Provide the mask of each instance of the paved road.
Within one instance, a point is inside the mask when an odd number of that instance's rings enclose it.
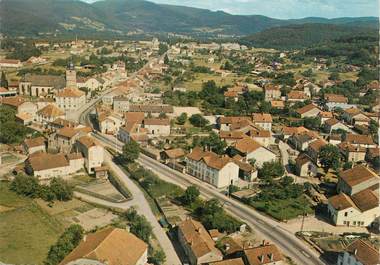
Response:
[[[145,197],[143,192],[140,189],[128,176],[120,167],[113,162],[110,154],[107,151],[105,155],[105,160],[107,164],[110,168],[116,175],[121,182],[126,186],[127,186],[133,197],[133,199],[127,202],[119,203],[115,203],[104,200],[78,192],[73,192],[76,197],[88,202],[93,203],[107,207],[114,208],[118,209],[123,211],[128,209],[132,206],[136,208],[137,212],[141,215],[145,216],[152,226],[153,232],[159,243],[166,255],[166,265],[180,265],[181,263],[175,250],[164,229],[160,225],[153,213],[148,202]]]
[[[281,248],[283,252],[299,265],[319,265],[326,264],[319,259],[319,254],[317,253],[300,240],[294,235],[283,228],[280,223],[263,215],[262,215],[253,209],[235,200],[229,198],[222,194],[216,189],[210,185],[199,180],[191,176],[179,172],[167,167],[159,162],[144,155],[140,155],[138,162],[145,167],[150,169],[156,173],[161,178],[165,180],[184,187],[195,185],[199,188],[203,197],[208,198],[215,198],[219,199],[227,211],[245,222],[257,232]],[[94,136],[105,144],[119,151],[121,151],[122,143],[109,137],[105,137],[100,134],[94,134]]]

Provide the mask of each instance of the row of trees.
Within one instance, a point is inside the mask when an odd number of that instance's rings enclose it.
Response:
[[[41,198],[44,200],[51,202],[55,200],[63,201],[67,201],[72,199],[73,194],[73,190],[71,186],[67,182],[60,178],[54,178],[51,180],[49,185],[40,184],[35,177],[28,176],[21,174],[22,175],[17,175],[11,183],[10,189],[20,195],[33,198]]]

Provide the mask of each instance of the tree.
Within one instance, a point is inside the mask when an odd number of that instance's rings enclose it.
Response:
[[[67,201],[72,199],[73,193],[72,187],[64,180],[60,178],[53,178],[50,182],[50,189],[52,193],[54,193],[56,198],[61,201]]]
[[[332,72],[329,77],[329,80],[335,81],[340,79],[339,73],[337,72]]]
[[[186,123],[187,117],[187,113],[182,113],[181,115],[177,117],[177,124],[182,125],[184,125]]]
[[[77,224],[73,224],[67,228],[54,245],[50,247],[46,260],[44,261],[44,265],[56,265],[60,263],[80,242],[83,236],[84,232],[83,228]]]
[[[164,59],[164,64],[168,65],[170,62],[169,58],[168,58],[167,54],[165,54]]]
[[[168,51],[168,46],[166,44],[160,43],[159,46],[158,54],[161,55],[162,55]]]
[[[182,202],[186,205],[190,205],[194,202],[195,202],[197,198],[198,198],[200,194],[199,189],[195,186],[192,185],[187,188],[181,199],[182,199]]]
[[[193,114],[189,119],[190,122],[193,126],[198,127],[204,127],[209,124],[208,120],[207,120],[200,114]]]
[[[227,145],[225,141],[220,139],[219,135],[214,132],[211,132],[208,137],[202,138],[201,143],[202,146],[206,147],[210,150],[218,154],[223,154],[225,149]]]
[[[8,88],[8,82],[5,74],[4,71],[2,71],[1,76],[0,87]]]
[[[321,119],[318,117],[306,117],[302,119],[304,120],[303,121],[304,125],[307,129],[314,130],[319,130],[319,129],[321,125]]]
[[[226,61],[224,65],[223,64],[222,69],[229,71],[232,71],[233,69],[233,65],[229,62],[231,61]]]
[[[33,198],[38,197],[39,193],[39,187],[38,180],[34,177],[28,176],[21,174],[22,175],[17,175],[11,183],[10,188],[10,189],[18,194],[29,197]]]
[[[123,150],[122,157],[126,162],[131,163],[135,161],[139,156],[140,150],[139,144],[136,142],[132,140],[131,140],[123,146]]]
[[[124,215],[125,218],[129,221],[130,229],[131,232],[144,241],[148,243],[151,236],[153,230],[150,224],[146,219],[144,216],[139,215],[135,209],[130,207]]]
[[[322,166],[325,170],[326,172],[331,168],[335,170],[337,170],[340,166],[341,159],[341,155],[339,150],[338,147],[337,147],[333,145],[329,144],[322,147],[319,154],[319,159]]]
[[[159,115],[159,118],[162,119],[168,118],[167,117],[167,116],[165,112],[161,112]]]
[[[156,252],[155,250],[151,257],[149,257],[149,261],[148,262],[153,264],[155,265],[159,265],[163,264],[166,260],[166,256],[164,252],[161,250],[157,250]]]
[[[269,181],[270,181],[274,178],[281,177],[284,173],[285,172],[284,168],[280,162],[276,161],[271,161],[269,162],[264,162],[262,166],[258,171],[258,176],[263,179]]]

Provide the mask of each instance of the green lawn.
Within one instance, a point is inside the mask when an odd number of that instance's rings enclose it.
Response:
[[[289,220],[297,217],[303,215],[304,209],[308,213],[312,213],[314,212],[308,200],[303,196],[297,198],[291,198],[284,200],[280,200],[260,201],[251,201],[251,205],[258,210],[264,212],[269,215],[278,220]]]
[[[8,190],[8,184],[0,182],[0,258],[2,262],[16,264],[42,264],[51,245],[55,243],[58,238],[63,231],[63,226],[54,218],[49,215],[44,211],[31,199],[21,197]]]

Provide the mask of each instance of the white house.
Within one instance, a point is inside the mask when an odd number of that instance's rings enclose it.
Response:
[[[238,141],[234,144],[230,147],[232,147],[234,152],[241,156],[245,158],[245,161],[249,162],[250,160],[254,160],[257,167],[260,167],[266,162],[276,161],[276,156],[273,152],[266,148],[260,145],[259,143],[252,139],[247,137]]]
[[[218,188],[223,188],[228,186],[237,182],[239,177],[239,167],[231,158],[224,156],[219,156],[212,152],[207,151],[203,151],[201,148],[197,147],[186,157],[186,167],[187,173],[200,179]]]
[[[102,164],[104,161],[104,148],[101,146],[96,144],[93,138],[92,138],[88,136],[82,136],[77,140],[76,144],[78,151],[80,151],[83,155],[85,159],[84,162],[85,162],[85,166],[89,174],[90,174],[94,173],[94,169],[102,166]]]
[[[116,135],[121,127],[125,124],[125,121],[122,116],[119,115],[115,113],[112,113],[108,115],[100,115],[100,117],[98,118],[100,130],[103,133],[108,134],[112,134]]]
[[[66,88],[57,92],[55,96],[56,103],[58,107],[66,112],[71,111],[75,111],[77,110],[86,103],[86,97],[84,92],[78,89],[72,88]]]
[[[252,115],[252,119],[254,124],[261,127],[263,129],[269,131],[271,131],[272,126],[272,122],[273,122],[271,114],[265,113],[253,113]]]
[[[143,126],[147,131],[149,136],[153,137],[168,136],[170,135],[170,120],[168,119],[148,118],[147,118],[143,120]]]
[[[42,124],[46,125],[50,123],[59,118],[63,119],[65,118],[65,114],[63,111],[53,104],[48,104],[50,105],[47,105],[41,109],[37,111],[35,120],[39,123]]]
[[[46,149],[45,139],[42,137],[38,137],[36,138],[24,139],[23,145],[25,153],[29,155],[38,152],[44,152]]]

